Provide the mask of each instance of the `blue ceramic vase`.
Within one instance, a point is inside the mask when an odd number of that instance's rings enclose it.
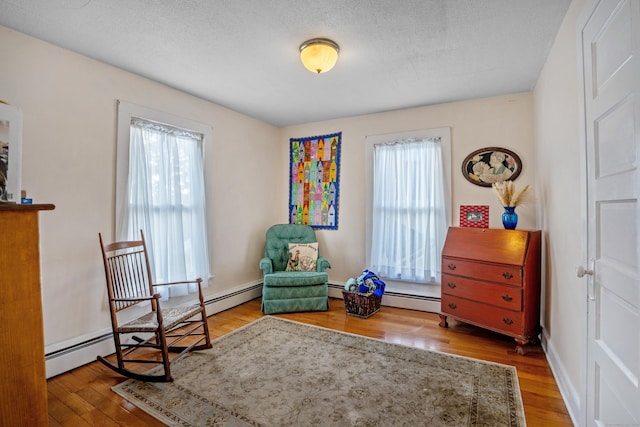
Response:
[[[515,229],[517,225],[518,220],[518,216],[515,211],[515,207],[511,207],[505,206],[504,211],[502,218],[503,225],[505,229]]]

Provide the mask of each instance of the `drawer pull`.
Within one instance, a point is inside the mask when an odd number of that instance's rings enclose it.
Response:
[[[508,272],[504,272],[503,274],[502,272],[502,276],[506,279],[510,279],[514,277],[513,276],[512,274]]]
[[[502,298],[503,300],[508,302],[512,301],[513,298],[510,295],[506,294],[502,296]]]
[[[451,263],[446,266],[450,269],[448,270],[454,270],[456,269],[456,265]]]
[[[447,284],[449,288],[453,289],[456,288],[456,284],[452,282],[448,282],[448,284]]]
[[[511,318],[503,318],[503,322],[507,325],[509,325],[513,324],[513,320],[509,319]]]
[[[456,307],[458,306],[454,303],[450,303],[448,304],[449,308],[454,309],[458,308]]]

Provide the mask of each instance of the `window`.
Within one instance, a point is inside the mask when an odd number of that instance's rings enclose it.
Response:
[[[402,293],[403,283],[410,282],[406,288],[420,284],[440,285],[440,256],[450,219],[450,197],[449,193],[450,157],[449,128],[403,134],[367,137],[368,160],[370,177],[368,196],[370,209],[367,222],[368,267],[377,273],[387,281],[392,281],[391,288]]]
[[[118,114],[118,137],[116,207],[116,233],[118,240],[139,239],[140,229],[144,232],[151,258],[154,281],[161,283],[173,282],[201,277],[205,287],[210,277],[206,224],[206,212],[203,155],[204,141],[210,137],[210,128],[130,104],[120,102]],[[186,295],[197,287],[193,284],[164,287],[159,290],[163,299]]]

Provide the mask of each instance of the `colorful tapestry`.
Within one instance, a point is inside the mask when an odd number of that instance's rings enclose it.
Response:
[[[340,149],[341,143],[341,131],[334,134],[302,138],[290,138],[290,164],[289,223],[294,224],[303,224],[322,229],[338,229]]]

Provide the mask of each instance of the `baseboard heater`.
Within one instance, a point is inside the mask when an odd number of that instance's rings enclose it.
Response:
[[[386,306],[436,313],[440,313],[440,304],[441,298],[439,297],[419,295],[407,293],[391,292],[385,292],[381,301],[381,305]],[[345,289],[343,285],[329,283],[329,296],[342,299],[342,291]]]
[[[99,331],[91,336],[78,337],[74,339],[45,348],[45,358],[47,379],[96,360],[97,355],[111,355],[114,351],[111,329]],[[260,282],[219,295],[215,295],[205,299],[205,305],[209,316],[236,306],[261,296],[262,283]]]

